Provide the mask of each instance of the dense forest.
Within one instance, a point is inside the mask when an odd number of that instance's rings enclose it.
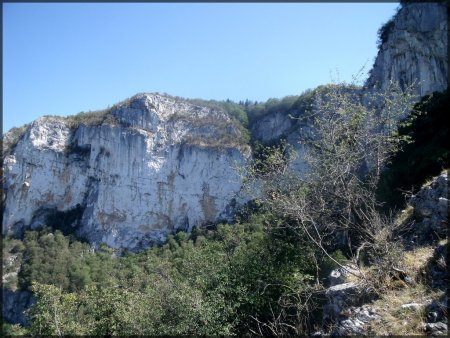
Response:
[[[166,242],[139,252],[115,250],[103,245],[97,251],[65,229],[58,227],[58,217],[48,218],[47,227],[25,233],[21,238],[3,238],[3,274],[13,272],[3,286],[12,290],[29,290],[35,294],[36,302],[27,312],[28,326],[3,324],[3,335],[240,335],[247,334],[276,335],[310,334],[322,329],[322,310],[326,300],[324,292],[329,283],[327,278],[332,270],[352,263],[365,267],[363,280],[374,300],[399,287],[391,267],[400,265],[405,256],[403,243],[396,240],[403,215],[388,218],[388,214],[405,207],[404,191],[416,192],[424,181],[449,167],[448,114],[448,92],[426,96],[412,108],[410,94],[359,97],[360,93],[340,85],[330,85],[307,91],[301,95],[266,102],[194,101],[223,109],[238,122],[254,146],[254,160],[246,170],[247,186],[251,189],[256,182],[262,182],[260,194],[239,210],[233,223],[213,225],[187,233],[182,231],[171,234]],[[288,168],[293,153],[285,142],[263,145],[250,138],[250,131],[256,120],[275,111],[293,119],[309,118],[317,133],[309,141],[311,174],[304,180]],[[409,111],[398,129],[390,122]],[[323,113],[314,115],[311,107]],[[374,101],[373,109],[366,103]]]

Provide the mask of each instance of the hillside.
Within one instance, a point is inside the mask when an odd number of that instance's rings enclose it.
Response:
[[[379,30],[379,52],[365,84],[326,84],[297,95],[260,102],[241,102],[189,99],[154,93],[140,93],[105,110],[64,117],[46,116],[20,128],[14,128],[3,136],[2,208],[3,335],[61,336],[260,335],[302,336],[391,335],[447,335],[448,236],[449,182],[448,101],[447,80],[447,6],[440,3],[402,3],[396,15]]]

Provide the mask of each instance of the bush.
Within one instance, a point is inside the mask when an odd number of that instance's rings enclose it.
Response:
[[[75,115],[70,116],[66,117],[66,121],[67,121],[69,128],[75,129],[79,127],[81,124],[90,126],[103,125],[101,124],[114,125],[118,123],[115,117],[111,114],[112,108],[108,109],[100,110],[97,111],[81,112]]]
[[[378,37],[377,44],[379,48],[382,44],[386,43],[390,35],[395,27],[395,24],[394,19],[390,19],[384,24],[380,27],[377,33]]]
[[[3,157],[4,157],[12,153],[12,152],[19,141],[23,136],[28,128],[29,128],[30,124],[26,124],[20,127],[14,127],[9,130],[3,137],[2,139],[3,143]]]

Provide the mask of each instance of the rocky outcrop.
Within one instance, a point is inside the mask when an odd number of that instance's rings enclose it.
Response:
[[[448,316],[447,312],[448,310],[448,300],[445,295],[440,299],[433,302],[425,308],[427,321],[424,326],[424,330],[428,335],[433,336],[448,336]],[[445,285],[446,289],[448,286],[448,279]]]
[[[352,274],[360,274],[355,266],[347,266],[333,270],[329,277],[330,287],[326,290],[325,295],[328,302],[324,305],[322,319],[324,328],[332,328],[329,333],[333,336],[360,335],[367,333],[370,322],[380,319],[372,305],[364,304],[373,299],[373,295],[361,284],[357,282],[348,282],[348,277]]]
[[[253,137],[261,142],[266,143],[276,140],[282,137],[286,137],[290,130],[290,129],[294,127],[297,121],[293,119],[286,114],[280,111],[276,111],[273,113],[267,114],[253,123],[251,127],[251,132]]]
[[[365,304],[359,307],[351,306],[347,308],[344,315],[341,315],[341,319],[331,332],[331,336],[345,336],[362,335],[366,335],[370,334],[371,329],[371,325],[380,325],[380,317],[377,313],[375,308],[367,304]]]
[[[423,332],[433,336],[446,335],[448,331],[447,308],[447,295],[443,294],[440,298],[433,299],[432,293],[426,297],[403,304],[396,309],[383,309],[378,305],[374,305],[375,296],[363,287],[364,283],[358,283],[358,279],[349,280],[350,275],[356,275],[360,272],[353,264],[333,270],[328,278],[329,286],[325,293],[328,302],[324,305],[322,315],[324,331],[333,336],[362,335],[370,335],[373,328],[386,322],[386,311],[402,311],[416,313],[421,319]],[[437,240],[441,240],[447,236],[448,224],[448,190],[449,192],[448,172],[444,171],[438,176],[426,183],[417,194],[411,197],[408,208],[404,212],[410,213],[409,218],[404,219],[402,226],[406,226],[408,232],[401,234],[406,250],[413,250],[423,246],[436,245],[433,254],[420,269],[418,276],[404,277],[405,287],[413,287],[418,280],[422,280],[430,289],[446,291],[449,282],[448,275],[448,242],[437,243]]]
[[[419,97],[437,91],[444,91],[448,85],[448,21],[447,6],[441,2],[403,2],[396,16],[383,26],[381,36],[382,41],[377,56],[366,85],[372,87],[386,89],[390,81],[397,81],[403,88],[415,82],[419,83],[416,92]]]
[[[250,153],[238,128],[225,112],[191,104],[179,99],[153,94],[140,94],[108,110],[101,122],[93,125],[82,120],[51,117],[43,117],[31,124],[4,161],[5,180],[4,189],[3,233],[19,233],[25,229],[38,227],[52,220],[70,221],[59,226],[71,229],[94,244],[103,242],[112,247],[135,249],[145,246],[150,242],[162,239],[170,232],[177,229],[189,230],[193,227],[230,218],[241,186],[241,180],[235,168],[244,164]]]
[[[409,204],[413,209],[412,219],[411,222],[413,226],[412,232],[415,242],[419,242],[428,241],[434,238],[444,237],[447,235],[448,223],[448,212],[450,204],[448,197],[449,189],[448,172],[444,171],[441,175],[434,178],[424,185],[419,192],[411,197]]]

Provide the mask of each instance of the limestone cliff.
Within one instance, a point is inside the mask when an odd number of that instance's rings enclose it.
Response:
[[[390,80],[397,81],[404,87],[418,81],[417,93],[420,97],[435,91],[444,91],[448,85],[448,21],[447,5],[437,2],[412,2],[410,3],[403,3],[397,14],[383,26],[381,33],[381,42],[378,54],[366,84],[370,87],[386,88]]]
[[[38,227],[55,219],[69,224],[63,224],[96,245],[103,242],[111,246],[133,249],[148,245],[151,241],[162,239],[172,230],[187,229],[231,217],[234,200],[241,187],[241,182],[234,166],[244,164],[249,155],[249,151],[236,124],[222,111],[194,105],[180,99],[154,94],[140,94],[100,114],[92,114],[74,118],[44,117],[33,122],[16,142],[16,146],[10,145],[4,161],[4,208],[2,233],[19,233],[25,229]],[[85,120],[93,116],[98,117],[94,122]],[[13,138],[5,134],[5,141]]]

